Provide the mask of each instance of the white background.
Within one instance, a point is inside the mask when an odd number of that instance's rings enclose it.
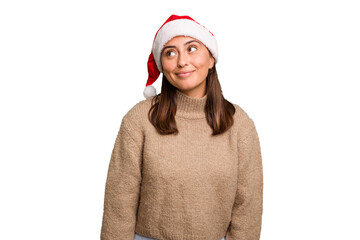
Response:
[[[264,207],[261,240],[277,240],[360,239],[359,227],[360,203],[359,105],[360,55],[360,10],[358,1],[341,0],[261,1],[151,1],[82,1],[78,0],[46,1],[12,1],[0,1],[0,148],[0,229],[0,239],[12,240],[17,239],[61,240],[66,239],[99,239],[101,226],[106,175],[111,153],[122,118],[129,109],[144,98],[142,94],[147,78],[147,61],[155,33],[171,14],[190,16],[213,32],[218,41],[219,51],[218,74],[225,98],[241,106],[255,122],[260,139],[264,170]],[[161,87],[161,76],[154,85],[159,93]]]

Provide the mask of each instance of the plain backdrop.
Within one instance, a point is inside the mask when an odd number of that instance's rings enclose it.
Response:
[[[351,0],[251,1],[83,1],[78,0],[46,1],[28,1],[6,0],[0,2],[0,176],[0,239],[12,240],[17,239],[60,240],[99,239],[102,220],[105,184],[111,153],[122,118],[131,107],[145,99],[142,94],[147,80],[147,62],[155,33],[171,14],[190,16],[213,32],[218,42],[219,50],[218,75],[225,98],[241,106],[254,121],[260,138],[264,173],[264,207],[261,240],[277,240],[360,239],[359,227],[360,203],[359,105],[360,57],[360,2]],[[161,76],[154,85],[159,93],[161,89]]]

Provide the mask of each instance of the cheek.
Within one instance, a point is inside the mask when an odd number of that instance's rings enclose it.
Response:
[[[169,61],[162,61],[162,72],[169,81],[171,81],[172,78],[171,73],[173,70],[173,64]]]
[[[195,59],[194,64],[196,64],[197,67],[207,71],[208,67],[209,67],[210,61],[209,56],[204,53],[205,54],[203,54],[197,58]]]
[[[162,68],[164,72],[168,72],[172,71],[173,67],[173,64],[169,61],[164,61],[162,64]]]

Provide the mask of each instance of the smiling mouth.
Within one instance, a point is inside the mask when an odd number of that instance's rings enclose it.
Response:
[[[175,74],[178,76],[184,78],[182,77],[187,77],[193,73],[195,71],[188,71],[190,72],[179,73]]]

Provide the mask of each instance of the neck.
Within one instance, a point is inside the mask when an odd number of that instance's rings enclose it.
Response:
[[[177,110],[176,115],[182,117],[182,118],[195,119],[199,119],[204,118],[206,117],[204,108],[206,103],[207,98],[207,94],[200,98],[196,98],[188,96],[177,89],[176,90],[177,106]]]

